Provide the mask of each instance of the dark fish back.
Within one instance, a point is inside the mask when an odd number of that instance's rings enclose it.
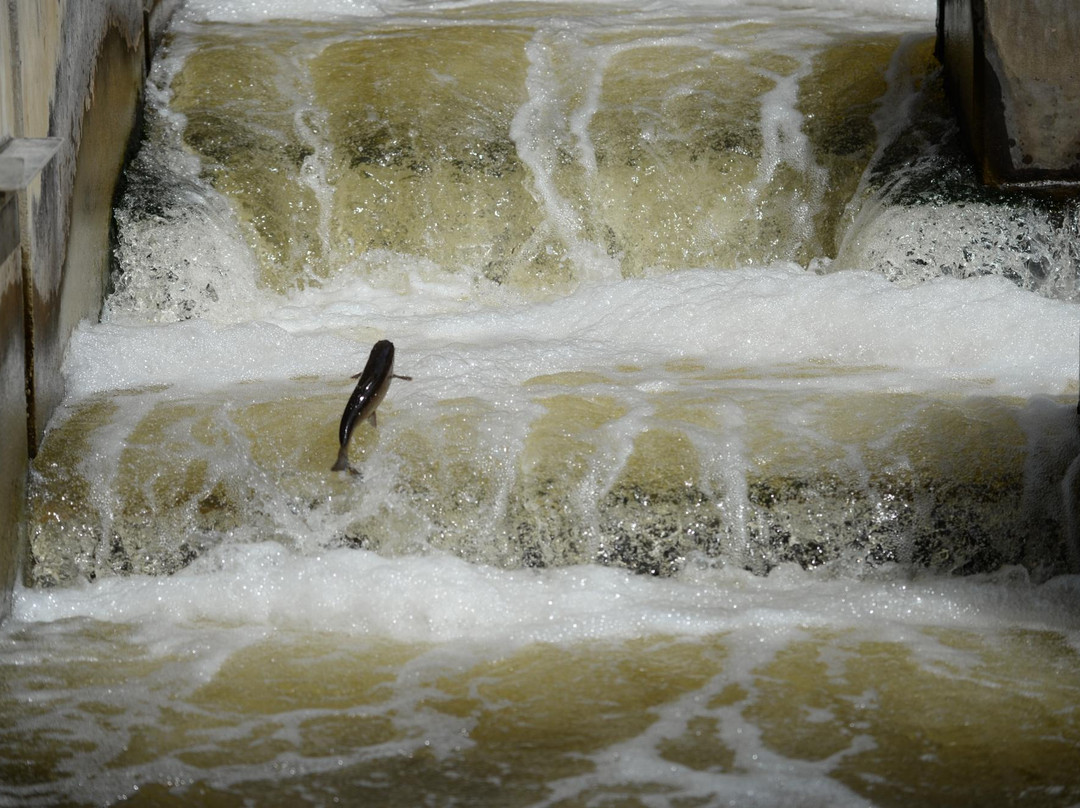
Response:
[[[344,444],[348,441],[356,418],[361,411],[365,401],[375,394],[383,380],[392,372],[394,356],[394,346],[390,340],[380,340],[374,345],[356,386],[344,410],[339,428],[339,443]]]

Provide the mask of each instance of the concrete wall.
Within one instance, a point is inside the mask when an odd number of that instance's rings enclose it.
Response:
[[[0,194],[0,321],[0,577],[0,619],[7,612],[21,550],[27,463],[64,391],[60,367],[70,334],[81,319],[98,317],[109,264],[108,235],[113,195],[126,152],[136,130],[144,77],[155,37],[159,36],[179,0],[3,0],[0,11],[0,149],[13,138],[59,137],[63,140],[59,153],[24,190]]]
[[[1046,185],[1080,191],[1080,80],[1080,4],[1075,0],[938,0],[938,54],[945,68],[946,81],[985,182],[1001,186]]]
[[[18,201],[15,194],[0,192],[0,252],[4,257],[0,259],[0,618],[4,615],[18,564],[18,552],[24,538],[23,520],[24,488],[27,458],[27,437],[25,384],[24,301],[20,244],[18,238]]]
[[[0,191],[0,619],[6,613],[17,567],[18,554],[24,538],[24,492],[27,461],[26,384],[24,326],[24,293],[21,254],[18,194]],[[0,149],[11,140],[15,132],[16,118],[11,55],[12,45],[10,21],[5,8],[0,8],[0,144]]]

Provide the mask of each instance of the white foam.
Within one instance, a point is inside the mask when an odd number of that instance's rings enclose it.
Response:
[[[655,278],[592,284],[556,301],[494,306],[464,300],[452,283],[414,290],[409,296],[358,279],[299,294],[256,321],[223,325],[202,321],[146,326],[83,323],[73,336],[65,364],[69,395],[76,398],[104,391],[163,384],[198,390],[249,380],[355,373],[373,339],[390,337],[398,347],[398,363],[427,383],[452,384],[458,389],[499,391],[536,375],[575,370],[602,370],[625,364],[658,365],[676,359],[699,359],[707,368],[723,369],[817,362],[847,367],[881,367],[893,388],[1020,395],[1061,394],[1075,385],[1077,366],[1077,325],[1074,305],[1034,296],[1001,279],[936,280],[905,289],[867,271],[818,276],[791,266],[766,269],[686,271]],[[860,382],[878,387],[881,377]]]
[[[184,5],[181,13],[185,19],[193,21],[236,22],[247,23],[273,19],[314,19],[338,17],[367,17],[383,14],[383,4],[372,0],[189,0]]]
[[[434,0],[418,3],[407,0],[187,0],[182,10],[183,17],[189,21],[248,22],[287,18],[311,20],[344,17],[371,17],[403,12],[420,14],[448,9],[489,5],[488,0]],[[711,0],[707,3],[683,2],[678,5],[684,10],[699,7],[710,14],[726,8],[738,9],[744,16],[751,10],[756,16],[792,11],[830,15],[866,14],[877,17],[888,16],[932,21],[937,7],[926,0],[815,0],[811,4],[804,0],[776,0],[748,3],[744,0]],[[636,4],[625,0],[596,0],[595,6],[614,5],[632,9]],[[656,3],[640,2],[636,6],[646,10],[656,10]],[[581,6],[574,0],[555,0],[570,5]]]
[[[663,634],[695,637],[751,630],[758,641],[786,639],[791,631],[815,627],[872,629],[883,637],[909,642],[912,627],[940,626],[974,630],[996,630],[1007,626],[1065,631],[1080,639],[1080,576],[1062,576],[1040,586],[1030,584],[1023,569],[1010,568],[991,576],[962,579],[880,572],[875,580],[836,579],[784,565],[765,578],[737,569],[689,569],[679,578],[658,580],[611,568],[587,566],[547,570],[504,570],[472,564],[440,553],[421,557],[387,558],[361,550],[328,550],[317,556],[303,555],[275,543],[222,546],[171,577],[105,578],[91,585],[16,591],[12,619],[18,623],[46,623],[81,618],[153,627],[154,634],[168,635],[161,626],[242,625],[252,629],[283,628],[382,637],[404,642],[486,642],[514,646],[538,642],[567,643]]]

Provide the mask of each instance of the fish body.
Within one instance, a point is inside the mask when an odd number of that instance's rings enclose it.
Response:
[[[353,470],[349,463],[348,448],[351,437],[356,428],[366,419],[370,418],[373,427],[377,425],[376,410],[385,396],[392,378],[393,378],[394,344],[388,340],[380,340],[373,347],[363,371],[352,378],[360,378],[344,410],[339,427],[340,450],[332,470],[336,471]],[[407,380],[411,377],[395,376]]]

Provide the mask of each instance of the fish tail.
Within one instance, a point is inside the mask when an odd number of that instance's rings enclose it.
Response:
[[[330,470],[335,471],[344,471],[350,468],[348,456],[348,449],[347,444],[343,444],[340,449],[336,461]]]

